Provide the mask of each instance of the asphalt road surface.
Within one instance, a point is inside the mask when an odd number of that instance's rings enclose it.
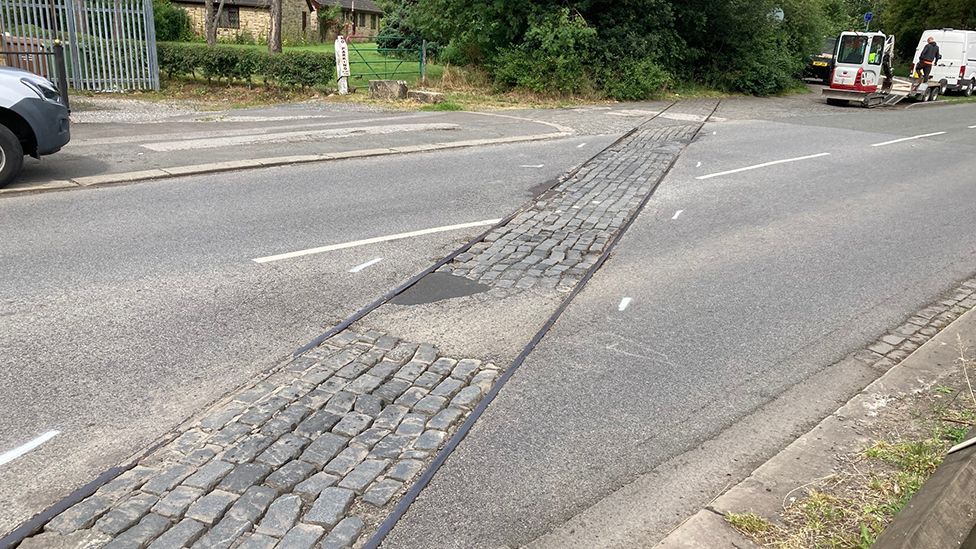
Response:
[[[349,242],[502,218],[534,195],[532,190],[593,155],[614,138],[592,137],[525,144],[274,168],[0,199],[0,352],[4,366],[0,371],[0,452],[6,452],[53,430],[60,433],[30,453],[0,467],[0,531],[7,531],[110,467],[121,462],[214,400],[265,370],[345,316],[379,296],[485,228],[477,226],[258,263],[257,259]]]
[[[766,121],[739,119],[709,124],[683,155],[612,256],[509,383],[386,540],[389,547],[515,547],[534,542],[541,547],[649,546],[863,387],[869,381],[853,375],[814,381],[819,372],[893,327],[976,270],[974,157],[976,148],[976,104],[893,111],[838,108],[833,114]],[[686,456],[793,386],[800,396],[787,414],[765,418],[759,431],[694,462]],[[650,506],[621,489],[643,477],[659,488],[662,506]],[[747,463],[732,462],[730,455],[749,455]],[[640,524],[625,524],[622,517],[639,519]]]

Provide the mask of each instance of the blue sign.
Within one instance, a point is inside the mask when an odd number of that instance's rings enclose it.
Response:
[[[871,12],[866,12],[864,16],[864,21],[867,23],[871,22],[873,18],[873,13]]]

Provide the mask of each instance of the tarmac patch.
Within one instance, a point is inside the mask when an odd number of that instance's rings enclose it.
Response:
[[[424,277],[414,285],[391,300],[390,303],[397,305],[416,305],[433,303],[438,301],[477,294],[488,291],[491,287],[466,278],[445,273],[433,272]]]

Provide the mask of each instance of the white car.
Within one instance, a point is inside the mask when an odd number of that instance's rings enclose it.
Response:
[[[58,152],[70,139],[69,112],[53,83],[43,77],[19,69],[0,67],[0,188],[13,181],[22,168],[24,156],[29,155],[36,158]]]
[[[933,37],[938,45],[942,58],[933,66],[930,81],[934,83],[939,83],[943,94],[947,91],[958,91],[970,97],[976,90],[976,31],[947,29],[938,30],[924,30],[912,61],[916,63],[929,37]]]

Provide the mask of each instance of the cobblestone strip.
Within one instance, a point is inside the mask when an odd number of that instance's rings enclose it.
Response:
[[[496,366],[472,359],[456,359],[443,356],[434,347],[403,342],[382,333],[345,331],[289,363],[286,367],[212,411],[192,428],[86,499],[49,521],[42,533],[23,541],[23,548],[56,546],[181,548],[244,547],[348,547],[387,514],[388,509],[498,378]]]
[[[596,262],[608,245],[612,235],[622,227],[661,178],[681,150],[693,137],[701,123],[675,122],[671,120],[655,120],[605,152],[570,178],[543,195],[531,207],[520,213],[509,223],[490,232],[484,240],[438,270],[499,288],[532,289],[570,291]]]
[[[443,357],[435,347],[402,341],[383,333],[345,330],[291,361],[285,367],[224,403],[172,441],[86,499],[49,521],[41,533],[24,541],[21,548],[59,546],[164,548],[299,547],[350,547],[379,525],[411,484],[501,375],[496,366],[474,359]],[[443,269],[503,288],[528,289],[536,286],[569,291],[595,262],[702,124],[714,104],[703,103],[696,115],[694,104],[677,116],[645,125],[537,200],[535,204]]]
[[[856,359],[883,371],[887,371],[900,362],[956,319],[976,307],[976,277],[962,283],[954,290],[949,292],[941,299],[918,312],[903,324],[891,330],[869,346],[853,354]]]

